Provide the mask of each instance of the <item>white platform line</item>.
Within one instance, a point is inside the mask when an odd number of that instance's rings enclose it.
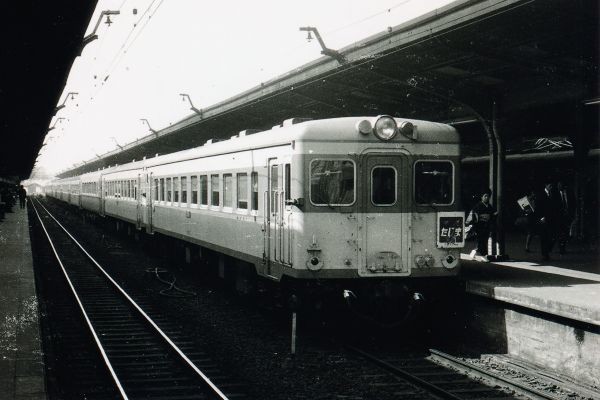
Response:
[[[556,275],[564,276],[592,281],[596,282],[600,282],[600,274],[596,274],[592,273],[562,268],[525,261],[504,261],[500,262],[485,262],[489,264],[518,269],[534,271],[539,272]],[[461,253],[461,260],[475,261],[478,262],[484,261],[478,259],[472,260],[469,254]]]

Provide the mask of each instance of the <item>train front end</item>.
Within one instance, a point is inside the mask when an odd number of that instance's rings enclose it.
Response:
[[[384,298],[389,295],[406,299],[417,298],[432,285],[430,279],[457,276],[460,250],[464,245],[464,213],[460,211],[458,194],[459,142],[455,128],[442,124],[380,116],[375,118],[343,119],[337,123],[333,121],[309,128],[305,137],[297,146],[303,168],[304,209],[295,229],[294,252],[296,277],[335,280],[348,297]]]

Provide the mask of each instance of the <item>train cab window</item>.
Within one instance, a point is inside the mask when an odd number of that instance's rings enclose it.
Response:
[[[311,161],[310,168],[310,197],[311,203],[317,206],[350,205],[354,203],[355,199],[355,166],[353,161],[349,160],[328,160],[316,159]]]
[[[203,205],[207,205],[208,203],[208,182],[207,175],[201,175],[200,178],[200,204]]]
[[[258,174],[257,172],[252,172],[251,175],[251,209],[255,211],[259,210],[258,209]]]
[[[172,200],[172,185],[171,178],[166,178],[166,200],[167,202],[171,202]]]
[[[187,194],[188,190],[187,185],[187,177],[181,177],[181,202],[185,205],[187,205]]]
[[[439,161],[416,161],[414,171],[415,176],[414,179],[415,200],[417,204],[430,204],[447,205],[453,203],[453,185],[454,165],[449,161]]]
[[[198,203],[198,176],[191,176],[191,203],[195,205],[199,204]]]
[[[164,178],[160,178],[160,190],[159,188],[160,201],[164,201],[165,199],[165,185]]]
[[[397,195],[396,178],[396,172],[395,168],[387,166],[375,166],[371,172],[371,201],[373,205],[380,206],[390,206],[395,204]]]
[[[180,182],[178,177],[174,177],[173,180],[173,202],[178,203],[179,201],[180,195],[179,197],[180,191]]]
[[[218,174],[214,174],[212,175],[211,176],[211,205],[214,206],[219,206],[220,204],[220,187],[219,176]]]
[[[248,209],[248,178],[247,173],[237,173],[237,209]]]
[[[223,174],[223,206],[226,207],[233,207],[233,179],[232,174]]]

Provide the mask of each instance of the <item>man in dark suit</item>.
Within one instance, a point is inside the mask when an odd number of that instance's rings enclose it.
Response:
[[[560,223],[560,210],[561,204],[552,182],[546,182],[544,190],[538,198],[539,220],[540,228],[541,250],[542,258],[546,261],[550,259],[549,254],[552,250],[554,243],[556,240]]]

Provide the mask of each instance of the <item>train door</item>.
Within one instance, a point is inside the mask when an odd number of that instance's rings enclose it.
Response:
[[[157,183],[155,183],[152,173],[146,175],[146,180],[145,195],[146,201],[145,210],[143,210],[143,221],[145,225],[147,233],[153,233],[152,226],[153,204],[153,197],[157,195],[154,193],[158,190]]]
[[[138,174],[137,183],[138,190],[137,197],[137,228],[145,227],[146,231],[150,232],[151,228],[150,227],[152,205],[151,202],[152,197],[151,188],[152,187],[151,183],[152,181],[147,173]]]
[[[82,208],[82,191],[83,183],[84,182],[80,181],[77,186],[77,192],[78,190],[77,197],[77,202],[80,209]]]
[[[105,216],[105,204],[106,198],[108,194],[108,185],[101,176],[99,181],[100,195],[100,214],[101,216]]]
[[[410,246],[411,242],[410,221],[410,169],[407,156],[400,153],[391,154],[373,153],[366,153],[361,156],[362,175],[363,233],[362,260],[358,275],[365,276],[387,276],[391,273],[405,275],[410,275]]]
[[[95,189],[94,193],[97,197],[97,201],[95,205],[98,208],[96,208],[100,214],[101,215],[103,215],[102,204],[102,182],[101,177],[94,183]]]
[[[267,188],[264,198],[265,238],[266,272],[270,276],[272,273],[271,267],[274,262],[287,265],[291,264],[290,233],[288,228],[291,211],[286,206],[286,200],[289,195],[290,165],[277,158],[270,158],[268,162],[267,181]]]
[[[136,208],[136,227],[139,231],[144,223],[143,216],[145,213],[145,198],[144,200],[145,195],[144,190],[142,187],[142,183],[144,179],[143,174],[138,174],[136,182],[135,190]]]

